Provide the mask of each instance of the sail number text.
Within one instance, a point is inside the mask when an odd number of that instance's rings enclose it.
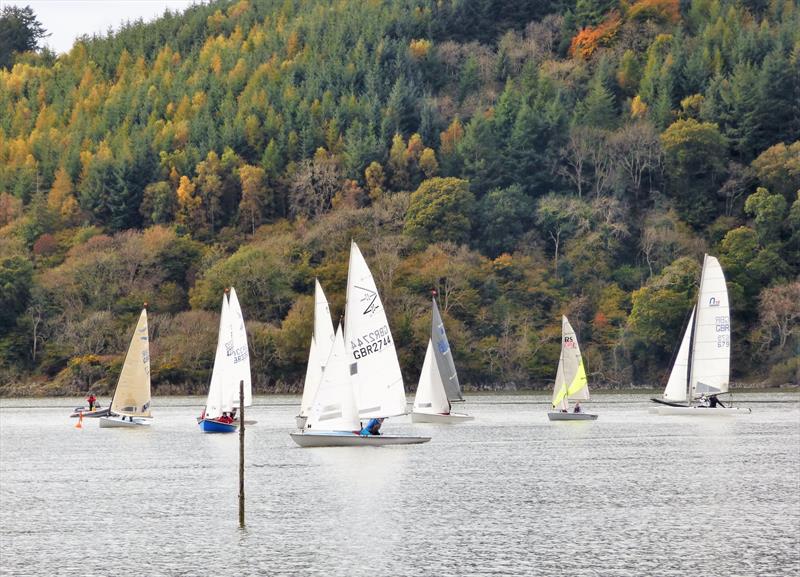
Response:
[[[367,333],[351,341],[351,349],[355,359],[361,359],[371,354],[379,351],[386,346],[391,345],[391,335],[387,324],[379,329]]]

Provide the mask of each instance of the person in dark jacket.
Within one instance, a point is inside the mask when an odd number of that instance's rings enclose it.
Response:
[[[726,408],[724,404],[719,400],[718,399],[716,395],[712,395],[709,399],[709,408],[715,408],[718,406],[722,408]]]

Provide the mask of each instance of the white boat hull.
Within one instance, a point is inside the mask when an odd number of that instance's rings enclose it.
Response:
[[[691,406],[675,406],[663,405],[661,406],[650,407],[649,411],[651,414],[666,415],[675,415],[694,416],[709,417],[730,416],[748,414],[752,413],[749,408],[727,407],[718,407],[714,408]]]
[[[297,415],[296,417],[295,415],[296,427],[299,429],[304,429],[306,424],[307,418],[307,416]]]
[[[333,447],[356,446],[377,446],[418,444],[429,442],[431,437],[376,435],[363,436],[357,433],[345,432],[303,432],[289,433],[293,440],[301,447]]]
[[[599,415],[584,412],[578,413],[549,412],[548,412],[548,417],[550,421],[581,421],[596,420]]]
[[[149,420],[134,417],[132,421],[127,419],[123,420],[120,416],[116,416],[103,417],[99,418],[99,424],[100,428],[136,428],[149,427],[150,423]]]
[[[448,414],[416,412],[411,412],[412,423],[427,423],[452,424],[474,420],[476,418],[470,415],[452,412]]]

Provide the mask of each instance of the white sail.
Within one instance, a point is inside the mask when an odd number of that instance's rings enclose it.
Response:
[[[349,262],[344,339],[350,365],[349,370],[356,394],[359,416],[363,418],[396,416],[406,413],[406,400],[400,367],[387,318],[372,275],[356,243],[352,242]]]
[[[229,300],[229,321],[231,325],[232,347],[228,353],[232,360],[232,382],[233,406],[238,408],[240,396],[240,382],[244,380],[244,401],[245,407],[252,405],[252,386],[249,353],[245,322],[235,289],[231,286]]]
[[[432,300],[432,328],[431,339],[433,342],[433,351],[435,355],[436,362],[447,397],[450,402],[463,401],[463,398],[454,362],[442,319],[437,306],[435,297]]]
[[[223,412],[230,412],[233,407],[232,383],[235,377],[233,366],[233,356],[228,355],[226,344],[233,348],[233,342],[230,319],[230,313],[227,295],[223,295],[216,353],[209,388],[205,411],[205,418],[215,419],[221,416]]]
[[[123,367],[117,384],[110,408],[113,414],[141,417],[150,417],[151,392],[150,375],[149,340],[146,308],[141,313],[127,352]]]
[[[450,406],[442,379],[432,341],[429,339],[428,345],[420,376],[413,407],[414,412],[436,414],[445,414],[450,412]]]
[[[715,257],[705,255],[696,310],[696,317],[690,362],[690,384],[693,399],[703,395],[722,393],[727,392],[729,387],[730,345],[731,328],[730,323],[729,302],[725,278],[721,266]]]
[[[315,284],[314,330],[312,335],[307,368],[301,404],[300,416],[308,416],[309,409],[313,401],[335,338],[335,333],[331,319],[329,305],[318,279]]]
[[[688,373],[689,353],[691,346],[691,337],[694,321],[695,309],[693,309],[674,363],[663,396],[664,400],[675,402],[682,402],[687,401],[688,385]]]
[[[562,329],[561,352],[554,388],[552,403],[554,407],[561,409],[567,409],[569,400],[584,400],[589,399],[588,383],[582,358],[575,332],[566,317],[562,315]]]
[[[314,431],[318,430],[331,431],[355,431],[361,429],[352,385],[350,380],[349,361],[349,355],[345,349],[341,327],[336,331],[333,345],[314,399],[309,411],[306,428]]]

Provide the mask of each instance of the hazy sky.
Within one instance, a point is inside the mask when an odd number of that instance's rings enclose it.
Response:
[[[202,4],[202,0],[24,0],[0,0],[0,8],[7,6],[31,7],[38,20],[51,35],[41,41],[41,45],[48,45],[57,53],[68,52],[77,37],[86,34],[100,33],[105,34],[109,28],[118,29],[121,22],[134,21],[139,18],[149,21],[162,15],[167,8],[173,11],[181,11],[193,4]]]

